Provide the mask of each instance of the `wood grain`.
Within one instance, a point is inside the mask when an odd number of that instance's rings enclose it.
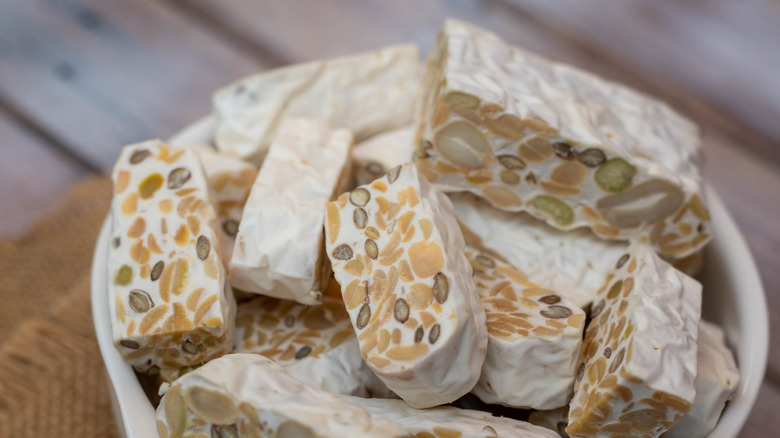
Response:
[[[593,1],[571,0],[544,1],[502,0],[515,7],[519,13],[540,23],[548,29],[547,34],[564,38],[610,62],[602,67],[594,66],[593,71],[610,76],[609,70],[617,68],[631,73],[628,83],[664,98],[689,113],[699,122],[721,131],[738,144],[780,164],[780,123],[780,89],[777,85],[777,72],[780,68],[780,50],[776,50],[780,38],[780,5],[768,0],[744,0],[737,2],[726,0],[631,0],[616,2],[608,7],[596,7]]]
[[[262,60],[250,57],[158,2],[147,1],[59,0],[13,0],[0,3],[0,98],[37,123],[40,129],[56,137],[85,160],[107,170],[112,165],[122,145],[155,137],[165,138],[186,124],[210,112],[210,92],[236,78],[266,67]]]
[[[17,120],[4,111],[0,110],[0,237],[18,237],[42,215],[51,210],[63,197],[70,185],[86,175],[89,171],[63,154],[51,148],[45,141],[19,124]]]

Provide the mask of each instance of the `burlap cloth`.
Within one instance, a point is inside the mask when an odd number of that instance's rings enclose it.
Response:
[[[74,186],[62,204],[37,224],[22,238],[14,241],[0,240],[0,372],[0,437],[61,437],[118,437],[112,412],[105,369],[99,352],[92,321],[89,294],[89,277],[92,254],[97,235],[110,203],[111,185],[107,178],[93,178]]]

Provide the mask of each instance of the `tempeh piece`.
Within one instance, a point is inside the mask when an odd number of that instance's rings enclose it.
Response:
[[[365,400],[352,397],[342,397],[348,401],[358,404],[369,412],[373,418],[388,420],[406,429],[412,436],[422,438],[430,437],[487,438],[503,437],[512,438],[558,438],[558,435],[541,427],[526,422],[504,417],[496,417],[484,411],[462,409],[454,407],[438,407],[422,410],[413,408],[399,400],[369,399]]]
[[[379,50],[330,59],[308,62],[260,73],[240,80],[220,90],[214,95],[213,104],[219,120],[215,131],[215,144],[220,151],[249,160],[259,165],[277,131],[280,120],[289,117],[308,117],[321,120],[331,126],[350,129],[358,142],[380,133],[412,124],[418,84],[419,54],[416,45],[408,44],[388,47]]]
[[[347,189],[351,175],[350,156],[353,140],[351,133],[343,129],[332,130],[320,121],[309,119],[287,119],[281,123],[278,133],[253,186],[242,217],[230,266],[230,284],[243,291],[296,301],[303,304],[319,304],[322,282],[329,277],[329,265],[323,253],[323,223],[326,203]]]
[[[328,204],[325,227],[328,255],[361,346],[361,354],[375,373],[388,387],[414,407],[422,408],[450,402],[467,393],[476,383],[485,355],[487,340],[485,316],[471,277],[472,270],[464,254],[464,241],[453,215],[450,201],[419,174],[412,163],[390,169],[387,176],[343,194],[335,201]]]
[[[233,343],[235,304],[232,294],[225,288],[225,274],[218,244],[219,230],[212,197],[199,158],[193,150],[186,148],[174,148],[160,141],[155,140],[124,147],[113,171],[114,195],[111,209],[112,235],[108,259],[108,289],[114,344],[124,359],[139,371],[154,372],[162,368],[175,368],[197,364],[229,352]]]
[[[222,231],[222,238],[220,244],[222,248],[223,261],[228,264],[232,255],[238,229],[242,216],[244,207],[258,172],[257,167],[250,163],[240,159],[224,155],[204,146],[195,148],[201,159],[208,182],[212,189],[215,197],[218,217]]]
[[[487,319],[488,348],[480,379],[472,391],[484,402],[521,408],[548,409],[563,406],[569,401],[572,392],[575,372],[577,367],[586,315],[584,311],[552,290],[542,288],[530,281],[526,275],[495,257],[467,245],[466,254],[474,270],[474,278]]]
[[[315,388],[292,377],[280,366],[269,359],[257,354],[230,354],[213,361],[182,377],[170,386],[157,409],[157,430],[161,438],[178,438],[184,436],[229,437],[291,437],[310,438],[379,437],[408,437],[403,428],[387,420],[375,419],[364,409],[337,396]]]
[[[464,230],[467,243],[505,259],[509,264],[526,274],[531,281],[543,288],[550,289],[582,308],[592,302],[598,289],[603,285],[605,275],[611,271],[620,257],[626,252],[627,243],[599,239],[586,229],[565,232],[553,228],[526,214],[510,213],[493,208],[486,201],[466,192],[450,195],[457,218]]]
[[[391,393],[368,367],[361,357],[358,342],[342,299],[338,283],[331,277],[328,289],[331,293],[324,292],[322,306],[308,306],[289,301],[266,297],[259,297],[238,305],[234,353],[254,353],[263,355],[286,368],[287,372],[306,383],[329,392],[348,395],[392,397]]]
[[[694,382],[697,372],[697,340],[701,303],[701,285],[662,260],[649,248],[639,244],[632,244],[611,273],[607,275],[604,285],[591,309],[592,320],[586,330],[582,358],[575,381],[575,392],[569,410],[569,424],[566,430],[571,437],[614,436],[656,437],[679,421],[691,408],[695,395]]]
[[[486,198],[493,206],[510,211],[525,211],[559,229],[568,230],[586,226],[602,238],[645,242],[662,254],[681,258],[703,247],[711,238],[710,216],[704,204],[699,166],[701,150],[698,127],[661,102],[568,65],[558,64],[506,44],[495,35],[460,21],[447,20],[430,56],[423,83],[423,100],[418,120],[416,164],[427,178],[446,191],[469,191]]]
[[[357,184],[361,185],[369,183],[385,175],[389,169],[412,161],[415,150],[414,141],[414,127],[406,127],[380,134],[356,145],[352,153]]]
[[[696,395],[691,410],[663,436],[667,438],[706,438],[716,426],[726,403],[735,395],[740,378],[740,373],[736,366],[733,355],[725,344],[723,331],[716,325],[703,320],[699,324],[698,345],[698,371],[695,382]]]

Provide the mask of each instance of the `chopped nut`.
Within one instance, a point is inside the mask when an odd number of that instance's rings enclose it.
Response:
[[[577,157],[577,153],[571,145],[565,142],[555,142],[553,146],[556,156],[565,160],[572,160]]]
[[[349,199],[351,203],[359,207],[363,207],[367,204],[370,199],[370,192],[363,188],[359,188],[352,191],[349,196]]]
[[[449,161],[458,166],[468,168],[476,168],[481,167],[491,150],[491,146],[481,132],[470,123],[465,121],[454,121],[445,126],[437,132],[434,143],[437,151],[445,158]]]
[[[414,338],[414,342],[417,343],[421,342],[423,337],[424,337],[424,330],[422,325],[415,330]]]
[[[196,249],[197,255],[199,259],[204,260],[208,257],[210,250],[210,245],[209,240],[204,236],[202,235],[197,238]]]
[[[141,346],[136,341],[124,339],[119,342],[120,344],[121,345],[129,349],[133,349],[134,350],[139,348]]]
[[[234,237],[237,235],[239,227],[239,222],[233,219],[227,219],[223,221],[222,226],[225,233],[229,236]]]
[[[353,256],[353,252],[350,246],[346,244],[342,244],[335,248],[332,252],[333,258],[340,260],[350,260]]]
[[[567,318],[573,314],[570,309],[566,307],[555,305],[548,308],[541,311],[540,314],[547,318],[558,319]]]
[[[594,177],[596,184],[605,191],[613,193],[618,193],[631,186],[633,178],[637,171],[636,167],[628,163],[624,160],[620,158],[613,158],[602,164],[595,172]]]
[[[434,344],[438,339],[440,334],[440,325],[437,323],[432,326],[432,327],[429,333],[429,338],[428,336],[429,342],[430,344]]]
[[[133,273],[131,268],[127,265],[122,265],[119,270],[115,278],[115,283],[123,286],[127,285],[131,282]]]
[[[162,186],[163,180],[163,176],[158,173],[154,173],[146,177],[139,185],[139,189],[138,189],[141,199],[147,199],[151,198],[158,189]]]
[[[142,290],[138,289],[133,289],[129,294],[128,305],[134,310],[139,313],[144,313],[151,309],[154,305],[153,301],[150,295],[146,292]]]
[[[191,173],[188,169],[180,167],[172,170],[168,176],[168,180],[167,187],[173,190],[181,188],[191,177]]]
[[[356,227],[360,229],[365,228],[368,221],[368,215],[365,209],[359,207],[354,210],[353,215],[353,221]]]
[[[141,149],[136,151],[130,156],[129,162],[132,164],[138,164],[150,155],[150,151],[145,149]]]
[[[438,303],[444,303],[447,299],[449,291],[449,285],[447,277],[442,273],[440,272],[435,275],[434,279],[433,290],[433,294],[435,298]]]
[[[361,308],[356,319],[356,327],[359,329],[363,329],[367,325],[371,315],[371,310],[368,304],[364,303]]]
[[[401,298],[396,300],[394,307],[394,316],[397,321],[404,323],[408,320],[410,311],[409,306],[405,300]]]
[[[561,297],[557,295],[546,295],[538,300],[546,304],[555,304],[561,301]]]
[[[459,92],[448,92],[443,98],[444,103],[448,106],[455,108],[460,108],[469,109],[473,110],[479,108],[480,103],[480,99],[474,96],[465,93]]]
[[[543,195],[537,195],[532,202],[534,207],[547,214],[552,218],[555,223],[561,226],[566,226],[571,224],[574,219],[574,213],[570,206],[558,199],[554,197]]]
[[[367,256],[374,260],[376,260],[378,256],[378,247],[375,241],[371,239],[367,239],[365,242],[364,246],[364,250]]]
[[[497,159],[501,165],[507,169],[512,170],[522,170],[527,166],[524,161],[518,157],[511,155],[501,155],[497,157]]]
[[[596,206],[603,217],[612,225],[619,228],[633,228],[645,223],[650,224],[670,216],[681,206],[684,196],[680,188],[668,181],[656,179],[647,181],[616,194],[607,196],[598,200]],[[659,198],[653,203],[648,205],[646,201],[649,198]]]
[[[598,167],[606,161],[606,157],[603,151],[599,149],[595,148],[589,148],[579,153],[578,158],[579,162],[590,168]]]
[[[387,174],[388,181],[390,184],[394,183],[397,179],[399,175],[401,170],[401,166],[399,165],[389,170]]]

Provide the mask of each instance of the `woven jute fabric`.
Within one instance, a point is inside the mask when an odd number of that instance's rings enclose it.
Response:
[[[118,433],[113,416],[105,369],[99,352],[92,321],[89,294],[91,258],[98,232],[108,210],[111,193],[111,182],[103,176],[86,180],[74,187],[63,202],[21,238],[13,241],[0,240],[0,378],[0,437],[30,438],[49,437],[117,437]]]

